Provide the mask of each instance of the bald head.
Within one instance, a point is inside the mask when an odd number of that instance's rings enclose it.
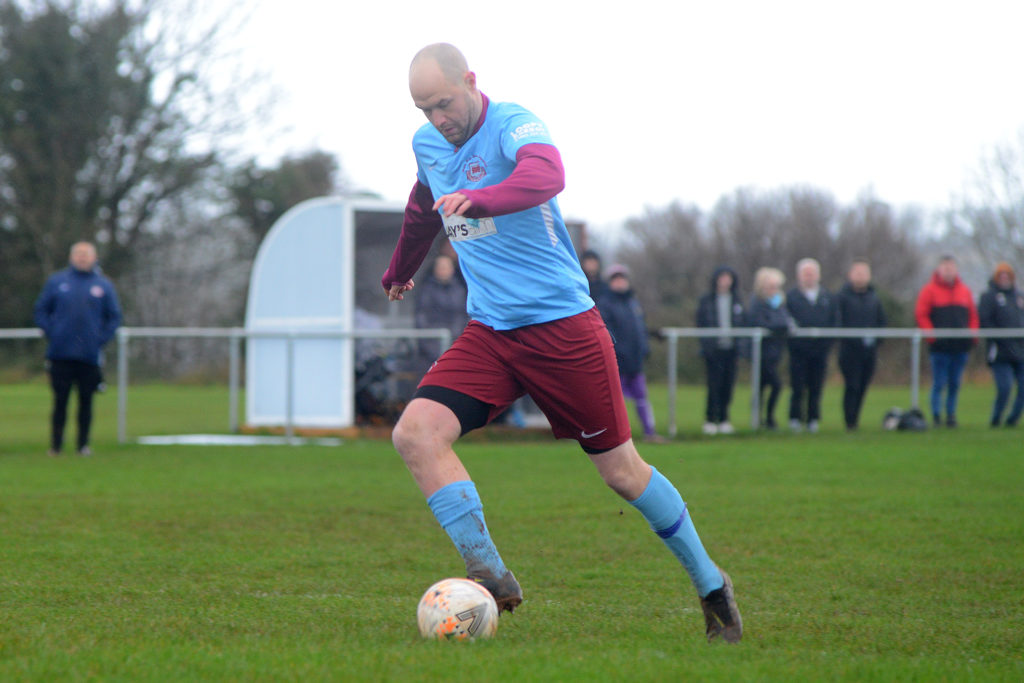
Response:
[[[473,133],[482,110],[482,97],[476,86],[475,74],[469,70],[465,58],[458,49],[448,43],[436,43],[421,49],[415,56],[410,66],[409,77],[410,90],[414,103],[448,142],[458,147],[463,145]]]
[[[446,43],[436,43],[422,48],[414,57],[410,66],[410,82],[416,70],[432,64],[439,69],[448,83],[455,84],[461,82],[468,71],[468,64],[463,54],[453,45]]]
[[[95,247],[92,243],[85,241],[80,241],[71,246],[69,260],[72,266],[77,270],[84,272],[90,271],[95,265],[97,261],[97,255]]]

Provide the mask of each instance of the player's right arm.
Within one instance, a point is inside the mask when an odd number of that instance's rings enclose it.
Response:
[[[434,199],[428,186],[417,180],[410,194],[404,213],[401,233],[389,265],[382,278],[382,284],[390,301],[403,300],[403,294],[414,286],[412,276],[419,269],[443,223],[439,215],[433,208]]]

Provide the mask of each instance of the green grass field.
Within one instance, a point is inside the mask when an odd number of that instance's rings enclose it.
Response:
[[[504,558],[523,584],[526,601],[514,615],[503,617],[495,640],[468,644],[423,642],[415,629],[415,606],[424,588],[441,577],[460,574],[461,563],[389,443],[357,439],[338,447],[211,447],[118,445],[114,437],[116,395],[99,396],[93,458],[45,456],[47,388],[40,383],[0,385],[0,680],[235,680],[581,680],[1024,680],[1024,431],[985,427],[991,388],[966,387],[959,428],[918,434],[883,432],[878,425],[886,407],[907,404],[907,389],[873,388],[862,432],[852,436],[839,429],[839,387],[828,387],[824,433],[815,436],[782,434],[697,438],[702,390],[687,387],[680,397],[681,438],[669,445],[642,448],[643,455],[678,485],[713,557],[732,574],[746,628],[740,645],[706,644],[698,602],[678,566],[637,513],[605,488],[575,443],[476,438],[459,447],[485,501],[487,520]],[[227,419],[226,391],[219,387],[132,387],[129,424],[131,434],[224,431]],[[745,396],[739,396],[734,421],[746,424]],[[664,390],[657,387],[655,401],[663,409]]]

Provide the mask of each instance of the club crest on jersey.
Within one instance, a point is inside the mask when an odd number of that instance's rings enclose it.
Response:
[[[486,166],[483,160],[478,156],[474,156],[465,163],[463,170],[468,181],[472,182],[476,182],[484,178],[487,173]]]

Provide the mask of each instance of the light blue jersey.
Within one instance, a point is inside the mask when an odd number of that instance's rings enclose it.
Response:
[[[552,198],[539,206],[507,215],[476,219],[454,216],[444,219],[446,232],[459,257],[459,264],[468,286],[467,311],[472,318],[497,330],[507,330],[568,317],[592,308],[594,303],[556,200]],[[482,125],[458,151],[430,124],[425,125],[414,135],[413,146],[417,161],[419,181],[430,188],[435,199],[460,190],[485,188],[503,182],[514,170],[518,148],[531,143],[552,144],[544,124],[530,112],[515,104],[490,102]]]

